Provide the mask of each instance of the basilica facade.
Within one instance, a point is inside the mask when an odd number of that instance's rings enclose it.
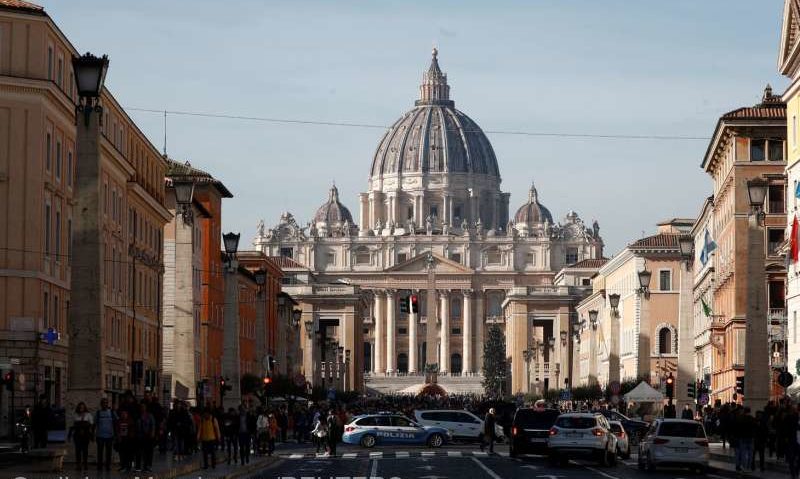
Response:
[[[276,226],[267,229],[261,221],[252,244],[269,256],[290,257],[296,274],[290,274],[284,288],[303,304],[303,372],[315,384],[329,378],[333,363],[337,371],[344,368],[351,389],[412,390],[425,368],[435,365],[444,389],[464,391],[479,390],[487,328],[497,325],[504,330],[512,380],[509,393],[558,387],[570,381],[572,325],[577,320],[574,307],[590,290],[590,279],[599,267],[604,252],[598,222],[587,225],[573,210],[557,220],[543,204],[533,183],[522,202],[511,215],[509,193],[502,191],[499,164],[489,139],[472,119],[456,108],[434,48],[431,64],[424,74],[415,106],[395,122],[379,141],[372,162],[366,192],[359,194],[357,223],[334,185],[311,219],[301,226],[291,213],[284,213]],[[347,298],[348,307],[337,307],[338,291]]]

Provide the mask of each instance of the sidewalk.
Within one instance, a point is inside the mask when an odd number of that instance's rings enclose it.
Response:
[[[721,448],[723,443],[719,442],[709,444],[710,459],[717,462],[731,465],[731,470],[735,470],[735,450],[728,445],[725,449]],[[789,469],[785,461],[779,460],[775,457],[770,457],[765,454],[765,470],[779,472],[788,474]],[[757,463],[755,467],[759,467]]]
[[[68,454],[64,461],[64,466],[62,472],[32,472],[32,467],[26,464],[10,465],[2,468],[3,474],[9,477],[24,477],[28,479],[64,479],[68,477],[93,479],[132,478],[174,479],[182,476],[191,477],[198,477],[197,471],[202,471],[202,478],[231,478],[261,468],[278,459],[277,457],[253,456],[249,465],[243,466],[225,464],[225,454],[217,450],[217,469],[202,470],[202,453],[197,453],[186,459],[179,461],[174,461],[171,452],[161,455],[157,450],[154,454],[152,472],[147,473],[141,472],[122,473],[117,471],[117,454],[113,458],[113,463],[110,471],[97,471],[95,454],[89,454],[89,471],[79,473],[74,462],[74,448],[62,444],[50,445],[49,449],[62,449],[67,448]]]

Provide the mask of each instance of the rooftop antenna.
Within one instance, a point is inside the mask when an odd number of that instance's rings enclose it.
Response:
[[[164,137],[163,150],[163,154],[166,158],[167,154],[167,110],[164,110],[164,117],[163,115],[164,123]]]

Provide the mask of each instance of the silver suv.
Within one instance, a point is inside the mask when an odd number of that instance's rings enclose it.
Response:
[[[611,429],[607,419],[602,414],[588,413],[569,413],[560,415],[550,430],[548,443],[550,459],[552,463],[566,464],[570,458],[576,455],[590,456],[603,466],[611,466],[616,465],[617,439]]]

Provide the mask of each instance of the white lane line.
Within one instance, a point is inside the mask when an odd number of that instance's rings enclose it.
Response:
[[[408,458],[410,457],[410,453],[405,451],[400,451],[395,453],[396,458]]]
[[[435,452],[431,451],[422,451],[421,454],[422,457],[433,457],[435,454]]]
[[[372,465],[371,470],[370,477],[375,478],[377,478],[378,461],[377,459],[372,461]]]
[[[450,457],[461,457],[462,455],[461,451],[447,451],[447,456]]]
[[[295,454],[291,454],[289,457],[289,459],[302,459],[304,456],[304,454],[300,454],[296,453]]]
[[[580,465],[586,469],[596,473],[597,474],[601,475],[609,479],[621,479],[616,476],[611,475],[592,467],[584,465]]]
[[[487,473],[493,479],[503,479],[499,475],[489,468],[479,460],[475,457],[473,455],[470,459],[473,461]]]
[[[356,458],[358,454],[356,453],[346,453],[342,455],[343,460],[344,459],[351,459]]]
[[[488,453],[483,451],[474,451],[471,453],[475,456],[485,457],[488,456]]]
[[[707,477],[710,477],[716,479],[730,479],[723,476],[722,476],[714,474],[706,474]]]
[[[383,452],[370,452],[369,455],[370,458],[380,458],[383,456]],[[376,477],[378,476],[374,476],[372,477]]]
[[[495,453],[502,457],[509,457],[509,453],[507,452],[498,452],[500,453]]]

